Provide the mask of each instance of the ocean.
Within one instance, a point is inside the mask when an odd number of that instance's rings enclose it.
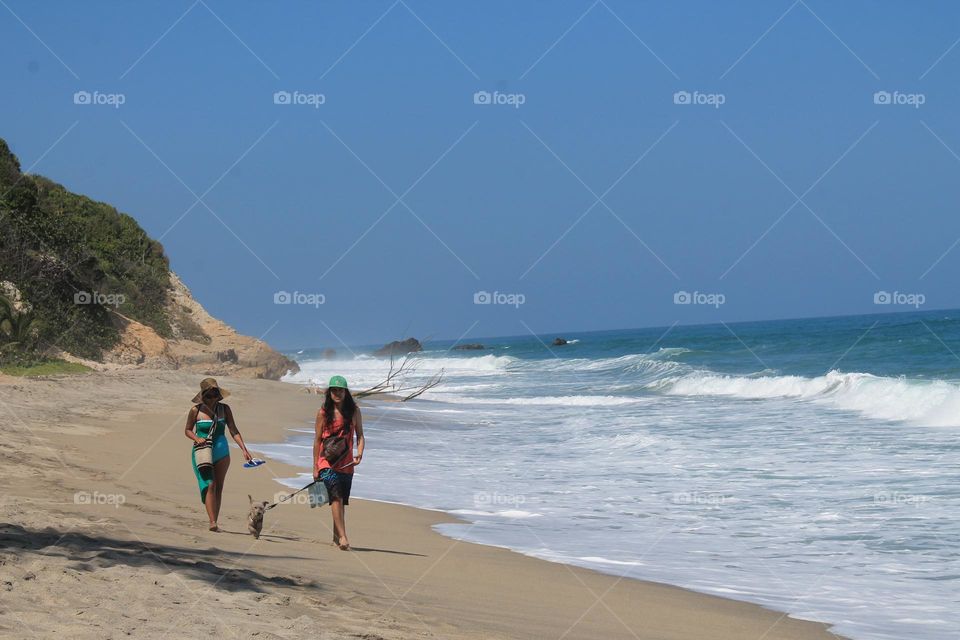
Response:
[[[355,496],[445,511],[464,520],[436,528],[449,537],[508,548],[531,556],[762,604],[798,617],[835,624],[835,632],[856,639],[956,639],[960,627],[960,310],[477,339],[488,348],[481,351],[450,350],[452,342],[430,342],[416,358],[410,385],[444,370],[442,384],[409,403],[367,403],[363,410],[368,449],[353,484]],[[303,369],[287,381],[322,384],[333,374],[343,374],[356,391],[384,378],[388,361],[370,356],[371,347],[337,347],[337,359],[322,359],[321,348],[290,352]],[[310,468],[312,421],[291,425],[287,441],[250,447],[306,468],[289,486],[302,486]],[[551,346],[558,335],[571,341],[566,346]]]

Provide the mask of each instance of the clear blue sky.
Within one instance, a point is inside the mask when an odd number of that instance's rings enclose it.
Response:
[[[460,2],[412,0],[401,2],[36,2],[4,0],[0,4],[0,52],[4,61],[0,132],[26,167],[133,215],[165,247],[173,266],[207,309],[242,331],[283,347],[371,343],[406,335],[449,338],[536,333],[905,310],[914,307],[873,304],[876,291],[924,294],[924,308],[960,307],[959,247],[946,253],[960,235],[960,118],[960,45],[960,6],[955,3],[783,1],[721,2]],[[276,291],[324,294],[322,306],[273,304]],[[473,304],[476,291],[523,294],[523,305]],[[674,304],[677,291],[723,294],[724,305]],[[73,103],[77,91],[123,94],[122,106]],[[276,91],[323,94],[323,105],[273,103]],[[474,103],[477,91],[522,94],[523,105]],[[677,91],[722,104],[675,104]],[[891,99],[924,104],[874,104],[874,92],[890,91]]]

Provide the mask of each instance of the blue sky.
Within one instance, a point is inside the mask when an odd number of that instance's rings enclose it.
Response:
[[[0,51],[5,61],[0,132],[26,167],[127,212],[163,243],[175,269],[209,311],[241,330],[282,347],[375,343],[406,335],[448,339],[709,322],[914,310],[917,296],[876,305],[876,293],[920,294],[925,308],[959,307],[960,293],[952,278],[960,264],[958,200],[960,193],[960,89],[960,7],[953,3],[782,1],[744,2],[361,2],[3,2],[0,8]],[[278,291],[317,295],[274,304]],[[506,293],[476,305],[475,293]]]

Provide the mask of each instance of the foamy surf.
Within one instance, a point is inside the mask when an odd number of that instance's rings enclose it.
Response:
[[[389,360],[363,354],[351,359],[325,360],[324,359],[300,361],[300,371],[295,374],[289,374],[282,379],[286,382],[324,386],[332,375],[342,375],[346,377],[352,388],[359,389],[376,384],[385,378],[390,366]],[[452,357],[423,353],[411,355],[410,364],[413,368],[411,379],[428,377],[442,370],[452,375],[465,374],[480,376],[496,375],[508,369],[517,359],[510,356],[489,354],[472,357]],[[395,359],[394,366],[398,367],[401,359]]]
[[[832,371],[825,375],[811,378],[799,376],[770,376],[760,377],[728,376],[700,372],[658,380],[648,387],[668,395],[691,396],[719,396],[752,400],[787,398],[810,400],[841,409],[854,411],[878,420],[907,421],[928,426],[957,426],[960,422],[960,386],[951,382],[886,378],[864,373],[844,373]]]
[[[922,324],[899,317],[879,324],[875,317],[613,332],[579,335],[575,348],[546,348],[554,336],[482,340],[487,352],[449,352],[435,348],[417,355],[419,380],[444,367],[444,383],[410,403],[365,404],[364,413],[369,445],[354,486],[357,496],[445,511],[468,522],[437,525],[437,530],[454,538],[506,548],[540,558],[747,600],[804,617],[836,624],[836,633],[859,640],[953,640],[960,620],[960,491],[942,480],[953,459],[943,428],[960,424],[960,364],[943,343],[960,345],[960,319],[928,315]],[[354,389],[383,378],[387,361],[364,356],[334,361],[303,358],[301,380],[325,381],[334,373],[346,375]],[[276,453],[309,469],[309,448],[282,447]],[[308,443],[311,433],[292,434]]]

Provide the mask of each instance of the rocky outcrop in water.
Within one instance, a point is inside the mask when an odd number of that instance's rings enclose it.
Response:
[[[402,355],[414,352],[419,352],[423,350],[421,343],[416,338],[408,338],[401,341],[394,341],[375,351],[373,355],[379,357],[388,357],[394,355]]]

